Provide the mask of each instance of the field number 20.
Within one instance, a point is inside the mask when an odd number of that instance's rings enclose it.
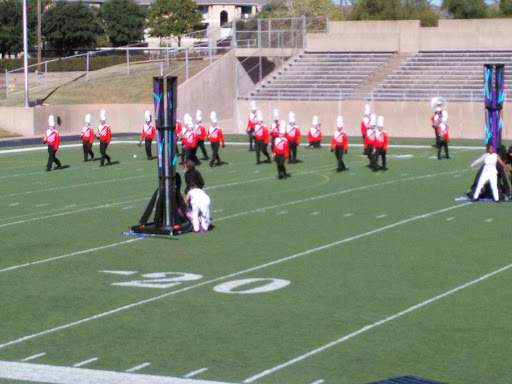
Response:
[[[243,294],[252,294],[270,292],[283,288],[289,285],[290,281],[282,279],[270,278],[248,278],[230,281],[216,285],[213,290],[220,293]],[[129,287],[146,288],[165,289],[176,286],[185,282],[198,280],[204,277],[198,274],[179,272],[155,272],[141,275],[143,279],[135,280],[124,282],[118,282],[112,283],[112,285]]]

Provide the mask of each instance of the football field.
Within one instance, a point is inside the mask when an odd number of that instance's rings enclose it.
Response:
[[[360,146],[351,146],[344,159],[349,171],[337,173],[335,158],[325,143],[323,149],[298,148],[299,164],[285,164],[292,177],[279,181],[275,163],[256,165],[255,152],[249,152],[245,137],[229,137],[219,156],[229,164],[211,169],[205,161],[200,167],[211,201],[212,231],[171,237],[146,238],[123,236],[131,225],[136,225],[157,186],[156,161],[147,161],[136,136],[113,140],[107,152],[118,164],[99,168],[99,161],[84,163],[81,146],[64,143],[57,156],[69,168],[45,173],[47,153],[42,146],[0,148],[0,383],[18,383],[251,384],[361,384],[407,375],[453,384],[511,383],[512,258],[508,253],[512,204],[456,201],[470,186],[477,170],[468,171],[468,165],[485,151],[482,143],[453,142],[450,160],[436,160],[431,140],[392,140],[388,152],[388,171],[370,172]]]

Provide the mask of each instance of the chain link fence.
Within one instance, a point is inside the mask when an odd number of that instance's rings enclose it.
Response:
[[[124,75],[128,76],[149,71],[154,75],[170,75],[178,71],[184,72],[187,81],[193,67],[198,67],[193,63],[200,61],[212,62],[231,49],[231,38],[222,37],[225,33],[226,29],[231,30],[230,26],[225,26],[221,28],[213,28],[184,35],[178,37],[182,46],[177,46],[177,39],[161,40],[159,47],[148,47],[147,42],[118,48],[100,48],[65,57],[52,59],[29,65],[28,70],[28,88],[29,94],[39,95],[47,94],[68,83],[77,81],[86,82],[112,78]],[[11,98],[25,93],[25,76],[23,67],[4,71],[0,76],[0,98]],[[40,99],[30,104],[41,103]]]

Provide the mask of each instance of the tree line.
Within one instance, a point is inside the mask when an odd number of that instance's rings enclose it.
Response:
[[[143,41],[145,29],[153,37],[161,37],[179,36],[200,28],[202,18],[194,0],[156,0],[148,7],[141,6],[133,0],[108,0],[99,7],[88,6],[81,1],[77,2],[41,0],[42,16],[41,34],[45,48],[57,50],[63,55],[69,54],[78,48],[89,48],[105,46],[119,47]],[[269,0],[257,17],[262,18],[280,18],[287,17],[326,18],[333,20],[387,20],[420,19],[422,27],[436,26],[440,17],[464,19],[508,17],[512,17],[512,0],[443,0],[439,8],[433,7],[433,0],[340,0],[340,4],[335,4],[333,0]],[[22,0],[0,0],[0,53],[3,57],[22,51]],[[28,16],[29,45],[34,46],[37,40],[37,0],[27,0]]]
[[[68,55],[78,48],[109,47],[118,47],[143,42],[145,30],[153,37],[162,37],[177,36],[191,32],[201,24],[201,16],[195,2],[191,0],[157,0],[149,7],[140,6],[133,0],[108,0],[99,7],[89,6],[80,1],[76,2],[41,0],[41,35],[45,49],[57,50],[61,55]],[[23,26],[22,9],[22,0],[0,0],[0,56],[15,55],[23,50],[22,30]],[[37,45],[37,0],[27,0],[28,28],[29,46]]]

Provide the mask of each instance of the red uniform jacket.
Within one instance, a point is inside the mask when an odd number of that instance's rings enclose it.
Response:
[[[284,155],[284,156],[287,160],[289,156],[289,147],[288,140],[284,137],[278,137],[277,139],[276,137],[274,144],[273,155]]]
[[[152,140],[154,139],[156,133],[156,129],[154,125],[150,124],[144,124],[142,132],[140,138],[141,141],[143,139],[141,138],[146,138]]]
[[[104,141],[108,143],[106,144],[109,144],[111,140],[111,130],[109,126],[107,125],[100,125],[98,129],[98,134],[100,141]]]
[[[249,129],[254,129],[257,123],[257,118],[255,113],[250,113],[249,116],[248,122],[246,130],[247,131],[251,130]]]
[[[90,126],[84,126],[80,135],[80,136],[84,142],[88,142],[91,144],[93,143],[94,139],[94,131],[92,127]]]
[[[442,111],[435,111],[432,117],[431,118],[432,123],[432,127],[437,129],[438,126],[441,122],[442,115]]]
[[[374,129],[370,127],[366,132],[364,143],[364,145],[365,147],[369,145],[373,146],[375,142],[376,129]]]
[[[254,135],[256,139],[260,141],[264,141],[265,145],[269,143],[269,133],[267,128],[265,124],[257,124],[255,127]]]
[[[207,137],[209,141],[213,143],[218,142],[220,142],[224,148],[225,144],[223,133],[220,127],[216,126],[211,126],[208,131],[208,133]]]
[[[176,121],[176,126],[175,133],[176,135],[180,135],[182,131],[182,125],[181,121],[177,120]]]
[[[296,144],[300,144],[301,140],[301,133],[299,127],[295,125],[291,126],[290,126],[285,135],[289,142],[295,142]]]
[[[46,131],[46,134],[43,140],[43,142],[49,146],[53,146],[55,151],[59,150],[60,142],[60,135],[58,131],[56,130],[50,130],[50,129]]]
[[[205,126],[202,124],[200,124],[196,126],[196,128],[195,132],[197,140],[202,140],[204,141],[207,135],[207,132]]]
[[[366,136],[366,132],[370,127],[370,118],[366,116],[361,120],[361,133],[364,138]]]
[[[191,129],[188,129],[184,134],[182,137],[183,145],[184,147],[189,148],[196,148],[197,146],[197,140],[195,132]]]
[[[382,131],[377,130],[375,134],[375,141],[374,148],[382,148],[387,151],[388,145],[388,135],[386,131],[384,130],[380,130]]]
[[[444,123],[440,123],[438,126],[436,131],[438,135],[439,135],[444,138],[448,143],[449,141],[449,126]]]
[[[310,129],[308,132],[307,138],[308,142],[318,142],[322,140],[322,134],[320,130],[315,128],[310,128]]]
[[[280,124],[279,122],[274,122],[272,125],[271,129],[271,133],[270,133],[273,138],[277,138],[279,136],[279,132]]]
[[[333,135],[330,146],[330,150],[333,150],[335,146],[336,147],[343,147],[346,152],[348,149],[348,138],[347,134],[343,131],[341,131],[337,130]]]

